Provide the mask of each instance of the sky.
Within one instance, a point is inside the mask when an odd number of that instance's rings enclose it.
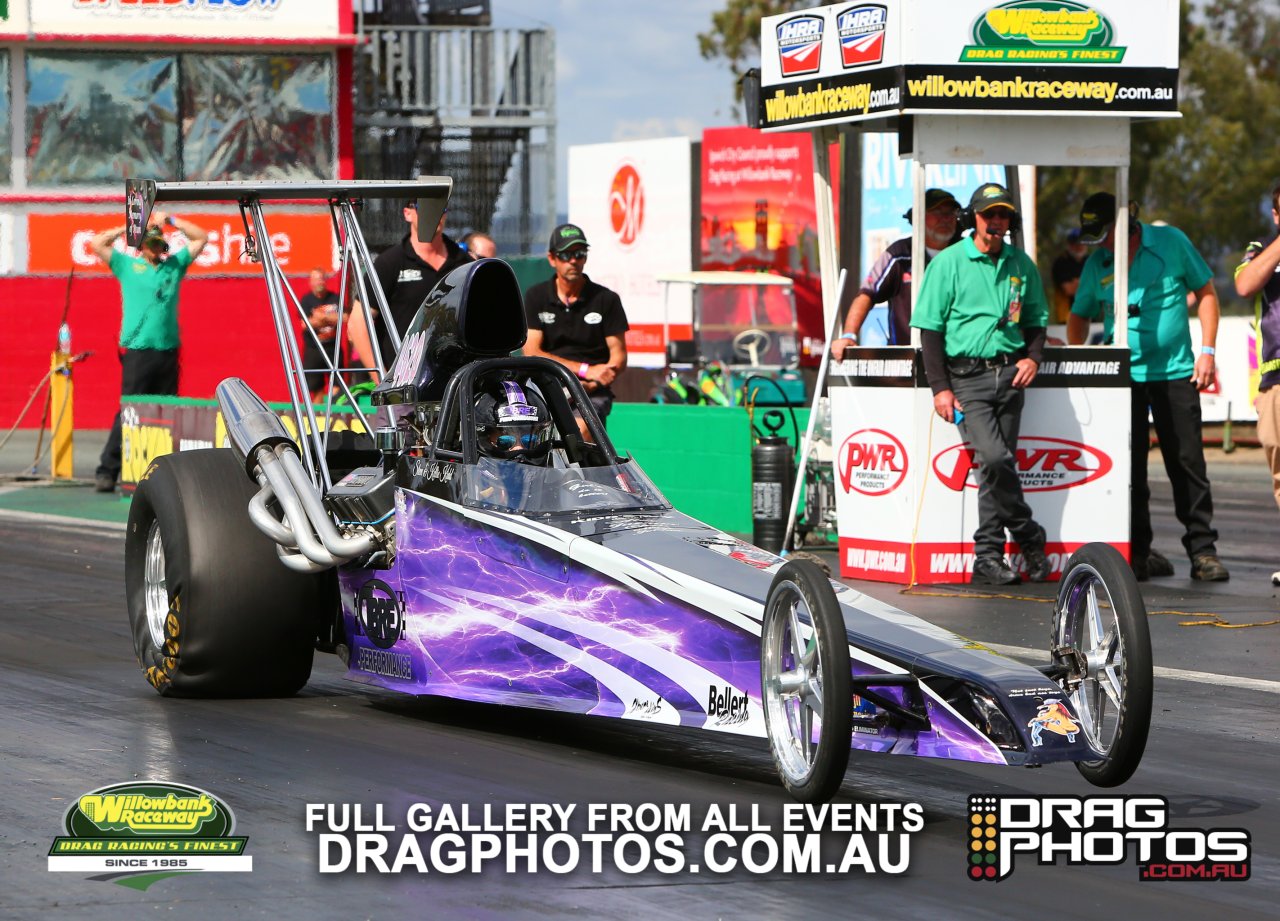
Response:
[[[733,102],[733,80],[725,61],[708,62],[699,55],[696,35],[710,28],[712,13],[725,5],[721,0],[492,0],[493,25],[502,28],[551,28],[555,31],[557,106],[557,211],[567,211],[566,150],[572,145],[679,136],[700,139],[703,128],[741,124],[741,107]]]

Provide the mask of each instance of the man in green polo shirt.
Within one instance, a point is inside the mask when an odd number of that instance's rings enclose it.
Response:
[[[89,245],[120,282],[122,298],[122,322],[119,342],[122,371],[122,394],[177,394],[179,365],[178,297],[181,280],[208,240],[208,232],[191,222],[156,211],[152,213],[153,224],[147,229],[136,257],[113,247],[126,228],[122,226],[97,234]],[[113,491],[121,471],[121,419],[118,411],[96,472],[95,489],[100,492]],[[163,232],[166,226],[180,230],[187,239],[186,246],[171,255]]]
[[[1217,531],[1212,527],[1212,498],[1203,449],[1199,392],[1211,384],[1215,375],[1215,343],[1220,310],[1209,267],[1183,232],[1172,226],[1147,225],[1132,215],[1127,222],[1130,258],[1127,321],[1132,380],[1131,395],[1132,442],[1131,463],[1131,564],[1138,580],[1174,574],[1172,564],[1152,547],[1147,460],[1149,451],[1148,410],[1153,419],[1174,499],[1175,512],[1185,531],[1182,541],[1191,561],[1191,578],[1206,581],[1227,581],[1230,575],[1216,554]],[[1116,229],[1116,199],[1111,193],[1099,192],[1086,199],[1081,212],[1081,240],[1101,246],[1086,261],[1068,322],[1068,342],[1084,343],[1091,319],[1103,318],[1105,342],[1112,341],[1114,321],[1114,248]],[[1193,354],[1188,317],[1188,293],[1195,293],[1202,341],[1199,356]]]
[[[924,361],[936,412],[945,422],[955,422],[978,459],[978,526],[974,536],[973,583],[1016,584],[1021,580],[1005,558],[1006,529],[1019,545],[1030,581],[1047,581],[1053,571],[1044,551],[1045,533],[1025,501],[1016,467],[1016,451],[1025,388],[1034,380],[1040,363],[1048,316],[1047,304],[1037,267],[1027,254],[1004,240],[1019,219],[1011,194],[1000,184],[988,183],[974,191],[969,206],[975,233],[935,256],[926,269],[911,324],[920,329]]]

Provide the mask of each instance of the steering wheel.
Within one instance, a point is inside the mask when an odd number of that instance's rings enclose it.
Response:
[[[746,356],[751,366],[758,366],[760,362],[760,353],[767,350],[771,342],[771,338],[768,332],[757,328],[748,328],[735,335],[732,341],[732,349],[735,356],[742,354]]]

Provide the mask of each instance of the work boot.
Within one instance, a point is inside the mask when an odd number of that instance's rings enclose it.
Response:
[[[1149,553],[1148,559],[1149,573],[1152,578],[1170,577],[1174,575],[1174,568],[1169,559],[1159,552],[1152,549]]]
[[[1054,572],[1051,563],[1045,554],[1043,544],[1022,547],[1023,561],[1025,566],[1027,581],[1032,582],[1047,582]]]
[[[1136,580],[1140,582],[1144,582],[1153,577],[1157,578],[1173,576],[1175,572],[1170,561],[1162,554],[1152,549],[1146,556],[1135,555],[1131,564]]]
[[[1016,585],[1021,583],[1020,577],[1009,566],[1003,558],[979,558],[974,560],[971,582],[975,584],[1000,585]]]
[[[1191,575],[1192,580],[1221,582],[1228,581],[1230,577],[1228,571],[1215,554],[1211,553],[1202,553],[1192,558]]]
[[[95,492],[102,493],[109,493],[115,491],[116,481],[115,476],[105,473],[98,473],[95,477]]]

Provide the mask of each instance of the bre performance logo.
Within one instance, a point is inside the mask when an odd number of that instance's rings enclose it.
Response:
[[[1013,874],[1015,855],[1023,855],[1043,866],[1060,862],[1072,865],[1119,865],[1135,859],[1140,881],[1210,880],[1243,881],[1250,877],[1251,840],[1248,830],[1237,828],[1168,828],[1168,800],[1158,796],[971,796],[969,800],[969,820],[966,828],[968,877],[972,880],[998,882]]]
[[[1121,63],[1127,47],[1113,45],[1115,30],[1111,22],[1092,6],[1070,0],[1013,0],[988,9],[972,23],[973,45],[965,46],[959,59],[963,62],[1053,63],[1057,62],[1098,64]]]
[[[131,887],[144,889],[157,880],[178,873],[200,871],[252,871],[252,857],[243,855],[247,837],[234,835],[235,819],[230,807],[201,789],[168,783],[140,782],[102,787],[80,797],[63,818],[66,835],[55,838],[48,857],[49,871],[107,873],[108,877],[129,876]],[[140,874],[152,878],[140,882]]]
[[[800,15],[787,20],[777,25],[776,29],[781,75],[785,78],[815,73],[819,70],[821,61],[821,49],[824,25],[824,17],[811,15]]]
[[[403,597],[382,580],[372,579],[362,585],[356,597],[356,606],[359,623],[368,639],[377,647],[384,650],[392,648],[401,637],[404,627]]]
[[[877,4],[861,4],[846,9],[837,15],[836,21],[843,67],[847,69],[877,64],[883,60],[884,43],[887,23],[887,7]]]
[[[841,485],[846,495],[851,491],[870,496],[884,495],[896,489],[905,478],[908,465],[906,448],[893,434],[879,429],[863,429],[851,434],[841,445],[838,454],[838,466]]]

